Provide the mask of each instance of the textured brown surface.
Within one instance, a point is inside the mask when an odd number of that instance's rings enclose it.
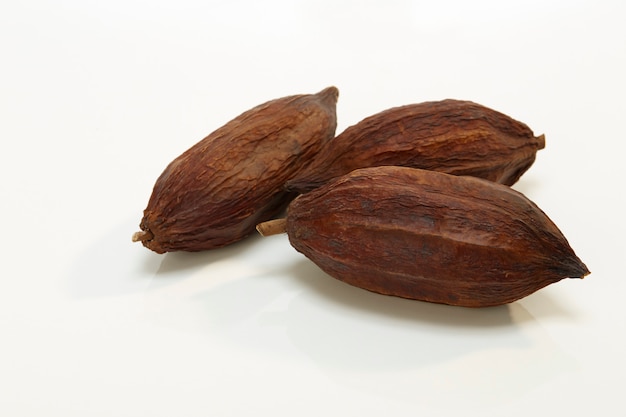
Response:
[[[371,116],[348,128],[325,146],[310,167],[288,183],[288,189],[306,192],[334,178],[359,168],[384,165],[406,166],[443,172],[456,175],[468,175],[487,179],[511,186],[533,164],[537,151],[546,145],[543,135],[536,137],[526,125],[496,111],[475,103],[450,99],[441,101],[421,103],[392,108]]]
[[[171,162],[157,180],[140,225],[142,230],[133,237],[155,252],[207,250],[236,242],[254,231],[255,225],[283,210],[296,194],[284,191],[283,185],[309,162],[325,142],[334,137],[336,126],[336,105],[338,90],[333,86],[313,95],[296,95],[273,100],[247,111],[212,133]]]
[[[512,302],[567,277],[583,277],[590,272],[576,255],[559,229],[536,205],[521,194],[503,185],[480,179],[402,167],[380,167],[357,170],[297,198],[289,205],[286,228],[292,245],[330,275],[349,284],[379,293],[432,302],[471,307],[491,306]]]

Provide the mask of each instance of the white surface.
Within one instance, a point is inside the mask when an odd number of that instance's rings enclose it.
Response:
[[[626,415],[623,397],[626,370],[624,244],[624,109],[626,61],[626,3],[619,1],[360,1],[315,0],[302,2],[188,1],[165,2],[56,0],[3,3],[0,7],[0,96],[2,260],[0,303],[0,415],[7,416],[382,416],[437,416]],[[565,280],[509,306],[482,310],[460,309],[384,297],[349,287],[323,274],[290,247],[285,236],[254,238],[229,248],[206,253],[157,255],[131,241],[155,180],[167,163],[204,136],[251,106],[288,94],[316,92],[330,84],[340,88],[338,132],[372,113],[397,105],[446,98],[469,99],[507,113],[547,136],[547,147],[539,153],[537,162],[516,186],[548,212],[593,273],[585,280]]]

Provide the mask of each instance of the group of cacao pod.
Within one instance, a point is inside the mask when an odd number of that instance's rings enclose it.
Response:
[[[132,238],[157,253],[208,250],[232,244],[257,231],[263,235],[286,232],[291,245],[332,277],[372,292],[424,301],[470,307],[493,306],[513,302],[563,278],[582,278],[590,273],[556,225],[531,201],[511,187],[534,162],[537,151],[545,147],[545,136],[535,136],[526,125],[490,108],[469,101],[447,100],[399,106],[372,115],[335,136],[338,90],[332,86],[318,93],[278,98],[250,109],[207,136],[171,162],[157,180],[137,232]]]

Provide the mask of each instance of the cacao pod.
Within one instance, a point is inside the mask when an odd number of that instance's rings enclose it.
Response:
[[[545,147],[545,137],[541,135],[536,137],[528,126],[504,114],[473,102],[448,99],[448,100],[419,103],[392,108],[373,115],[348,128],[324,146],[311,165],[288,182],[287,189],[302,192],[310,191],[331,179],[348,173],[356,169],[384,165],[404,166],[438,171],[455,175],[468,175],[486,179],[508,185],[514,184],[535,161],[537,151]]]
[[[510,303],[567,277],[581,278],[589,274],[587,267],[576,255],[562,233],[540,208],[522,194],[504,185],[477,178],[404,167],[383,166],[355,170],[295,199],[288,207],[286,218],[261,224],[256,227],[264,235],[286,231],[292,246],[333,277],[360,288],[383,294],[431,302],[470,307],[483,307]]]
[[[173,251],[200,251],[224,246],[240,240],[253,232],[256,224],[278,214],[297,195],[284,189],[285,182],[294,177],[335,134],[338,91],[335,87],[329,87],[317,94],[297,95],[276,99],[250,109],[207,136],[171,162],[157,180],[140,224],[141,232],[134,233],[133,240],[142,242],[144,246],[158,253]]]

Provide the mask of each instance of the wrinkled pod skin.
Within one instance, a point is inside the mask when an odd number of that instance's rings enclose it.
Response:
[[[335,87],[329,87],[317,94],[297,95],[275,99],[248,110],[212,133],[171,162],[157,180],[140,224],[141,231],[132,236],[134,241],[142,241],[143,245],[158,253],[174,251],[201,251],[220,247],[239,241],[254,231],[255,224],[280,213],[297,194],[284,190],[284,183],[294,177],[335,134],[338,91]]]
[[[295,199],[288,208],[285,226],[291,245],[336,279],[373,292],[406,298],[466,307],[484,307],[511,303],[565,277],[581,278],[589,274],[587,267],[576,255],[559,229],[536,205],[520,193],[503,185],[476,178],[403,167],[377,167],[357,170]]]
[[[528,126],[501,113],[473,102],[448,99],[441,101],[419,103],[392,108],[373,115],[348,128],[327,144],[307,169],[288,182],[286,189],[306,192],[319,186],[331,179],[348,173],[356,169],[384,165],[404,166],[437,171],[455,175],[469,175],[508,185],[514,184],[520,177],[534,163],[537,151],[545,147],[545,139],[543,135],[536,137]]]

